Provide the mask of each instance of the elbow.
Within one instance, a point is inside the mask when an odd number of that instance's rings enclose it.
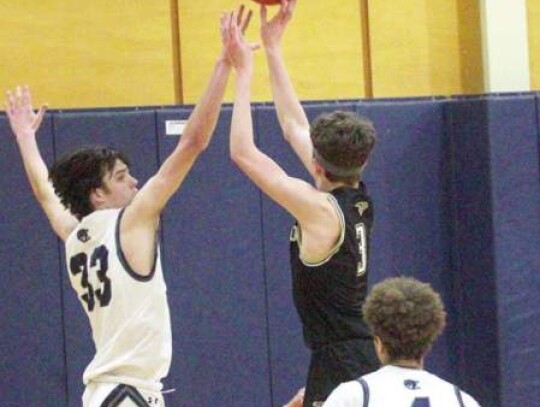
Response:
[[[184,139],[184,147],[195,155],[199,155],[207,149],[209,145],[209,138],[207,137],[205,138],[203,134],[195,135],[195,137],[191,137]]]
[[[248,148],[242,148],[241,146],[237,146],[231,145],[230,153],[230,157],[233,162],[241,169],[245,167],[252,157]]]
[[[243,160],[243,156],[240,150],[239,152],[237,149],[231,148],[230,153],[230,157],[231,159],[236,165],[241,166],[241,164]]]

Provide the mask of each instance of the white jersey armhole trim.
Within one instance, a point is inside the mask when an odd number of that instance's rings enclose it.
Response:
[[[340,234],[338,240],[329,253],[323,260],[314,262],[304,259],[301,254],[301,249],[299,252],[299,257],[301,261],[305,266],[310,267],[315,267],[320,266],[328,262],[332,258],[335,253],[337,253],[344,241],[346,228],[344,215],[335,197],[328,193],[327,198],[332,205],[338,216],[340,224]],[[299,249],[301,248],[301,230],[298,224],[298,245]]]

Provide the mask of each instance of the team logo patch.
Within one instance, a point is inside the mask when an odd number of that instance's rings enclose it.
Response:
[[[368,202],[364,201],[362,201],[355,204],[360,216],[362,216],[365,211],[369,208],[369,206]]]
[[[404,381],[404,386],[410,390],[416,390],[420,389],[420,386],[418,381],[408,379]]]
[[[91,239],[87,229],[80,229],[77,233],[77,239],[80,241],[84,243],[90,240]]]

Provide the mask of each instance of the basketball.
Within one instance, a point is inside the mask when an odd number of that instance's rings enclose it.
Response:
[[[279,5],[281,2],[281,0],[252,0],[255,2],[259,4],[268,5]]]

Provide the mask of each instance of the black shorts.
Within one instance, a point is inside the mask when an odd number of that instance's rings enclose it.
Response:
[[[332,343],[312,351],[310,364],[306,386],[303,407],[312,407],[321,405],[338,385],[344,382],[354,380],[361,376],[374,371],[381,367],[376,355],[372,339],[356,339],[345,341]]]

